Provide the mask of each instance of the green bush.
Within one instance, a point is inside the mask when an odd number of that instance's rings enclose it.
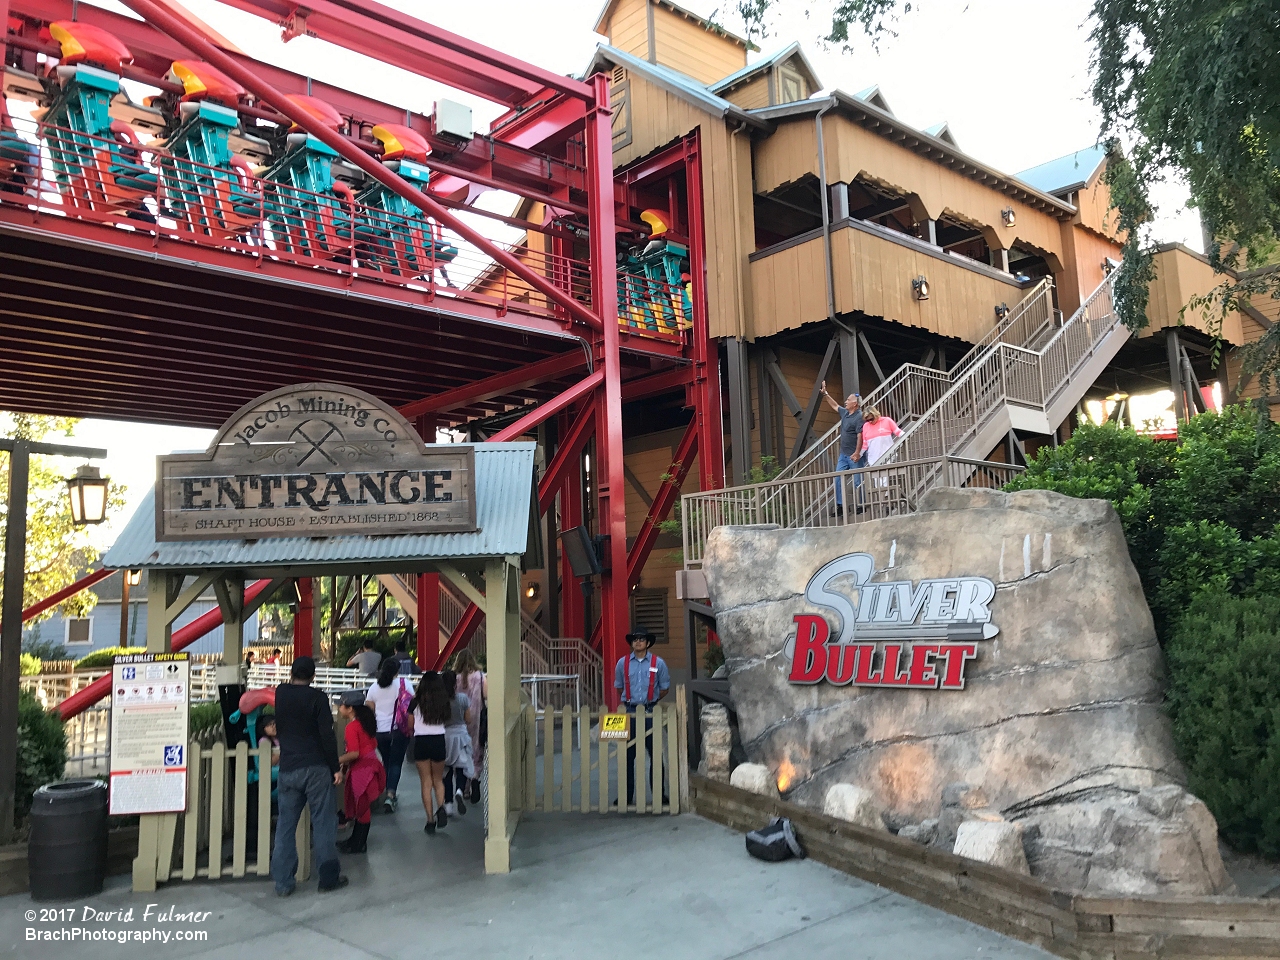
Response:
[[[23,652],[20,656],[20,673],[24,676],[39,675],[42,671],[42,662],[39,658]]]
[[[370,640],[372,648],[384,656],[390,656],[394,651],[394,644],[398,641],[406,639],[407,628],[402,627],[388,628],[385,632],[375,628],[344,631],[336,639],[333,667],[345,667],[350,657],[358,651],[366,638]],[[413,653],[416,648],[415,643],[409,643],[408,652]]]
[[[46,712],[37,697],[29,691],[21,691],[19,702],[15,809],[15,826],[28,816],[31,808],[33,792],[40,786],[64,778],[66,764],[66,739],[62,721],[56,712]]]
[[[193,704],[190,708],[189,715],[189,735],[194,737],[205,731],[218,726],[223,722],[222,706],[217,701]]]
[[[113,657],[118,655],[146,653],[145,647],[110,647],[94,651],[76,662],[75,669],[98,669],[111,667]]]
[[[1280,856],[1280,597],[1235,597],[1220,588],[1201,591],[1175,626],[1166,645],[1171,679],[1167,700],[1177,746],[1187,769],[1190,789],[1205,802],[1217,819],[1221,835],[1236,849],[1272,857]]]
[[[68,659],[65,647],[60,643],[50,640],[43,640],[38,636],[39,624],[26,639],[25,637],[22,643],[22,652],[30,655],[40,660],[51,660],[55,661]]]

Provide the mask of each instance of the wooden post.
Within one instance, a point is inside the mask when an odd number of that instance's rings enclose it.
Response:
[[[148,578],[147,594],[148,598],[147,637],[146,651],[150,653],[166,653],[171,649],[171,618],[168,611],[181,585],[183,577],[152,569]],[[140,817],[139,826],[138,852],[133,863],[132,887],[135,892],[150,892],[156,889],[161,833],[161,824],[164,814],[147,814]]]
[[[316,627],[319,619],[317,615],[312,578],[299,578],[297,582],[299,599],[294,625],[293,653],[295,659],[300,656],[314,656],[314,640]]]
[[[509,613],[513,608],[518,619],[517,577],[513,577],[511,567],[506,558],[487,561],[485,569],[485,605],[486,639],[490,696],[488,702],[489,720],[486,764],[489,778],[488,835],[485,841],[485,873],[505,873],[510,871],[510,842],[517,818],[512,816],[508,729],[508,723],[519,716],[519,627],[511,638]]]

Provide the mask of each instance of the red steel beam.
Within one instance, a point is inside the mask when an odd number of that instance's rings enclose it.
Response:
[[[687,428],[678,446],[671,464],[636,537],[628,553],[627,566],[629,587],[637,584],[658,536],[660,523],[666,520],[690,471],[693,460],[698,450],[699,428],[695,417]]]
[[[63,722],[70,719],[111,693],[112,677],[108,674],[62,702],[57,708]],[[215,607],[183,627],[173,632],[171,636],[170,650],[176,652],[190,645],[223,623],[221,608]],[[272,582],[267,579],[256,581],[247,587],[244,594],[244,603],[249,604]]]
[[[559,443],[557,451],[539,483],[538,492],[540,515],[549,509],[560,486],[564,480],[563,474],[581,451],[582,446],[595,431],[595,412],[592,404],[586,404],[575,419],[569,430]]]
[[[576,370],[586,362],[586,357],[580,352],[555,356],[440,393],[400,407],[399,412],[409,419],[429,413],[440,412],[483,401],[549,380],[561,377]]]
[[[564,308],[576,319],[595,330],[604,325],[597,315],[508,252],[498,246],[425,194],[354,146],[346,139],[213,44],[197,30],[153,0],[124,0],[126,6],[152,22],[241,85],[331,148],[365,173],[465,239],[498,263]],[[612,226],[612,183],[610,166],[608,224]],[[607,231],[612,254],[613,229]],[[611,270],[608,288],[614,284]]]
[[[688,365],[683,365],[667,371],[622,382],[621,390],[623,402],[630,402],[673,390],[691,384],[694,377],[694,369]]]
[[[287,0],[228,0],[230,5],[286,26],[286,37],[302,32],[472,93],[495,102],[516,106],[527,102],[547,88],[590,102],[592,91],[588,84],[535,66],[370,0],[308,0],[305,5]]]
[[[589,394],[606,381],[605,370],[597,369],[596,371],[556,397],[540,405],[532,411],[491,437],[488,442],[503,442],[512,440],[533,429],[552,416]]]
[[[24,623],[73,596],[91,587],[115,573],[114,570],[101,569],[93,572],[27,608],[22,611],[22,619]],[[2,9],[4,0],[0,0],[0,13]]]

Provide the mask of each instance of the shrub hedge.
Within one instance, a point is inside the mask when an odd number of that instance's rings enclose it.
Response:
[[[1215,813],[1221,835],[1237,850],[1280,857],[1280,597],[1238,597],[1218,586],[1200,591],[1174,627],[1165,647],[1171,676],[1167,702],[1178,750],[1187,768],[1189,788]]]
[[[77,661],[74,669],[94,669],[109,668],[112,664],[112,658],[117,655],[146,653],[145,647],[110,647],[96,650]]]
[[[383,631],[375,628],[344,631],[337,638],[333,663],[334,667],[345,667],[349,658],[359,650],[364,640],[368,639],[374,649],[385,657],[393,654],[395,642],[405,639],[410,630],[403,627],[393,627]],[[416,650],[416,644],[410,639],[408,649],[411,654]]]
[[[61,719],[56,712],[46,712],[35,694],[25,690],[20,693],[19,706],[15,805],[15,826],[25,819],[30,812],[34,791],[40,786],[64,778],[66,763],[66,738]]]

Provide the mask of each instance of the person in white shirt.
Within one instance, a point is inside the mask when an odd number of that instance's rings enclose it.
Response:
[[[388,657],[381,665],[377,679],[369,688],[365,702],[374,712],[376,723],[376,740],[386,771],[386,793],[383,804],[384,813],[393,813],[397,806],[397,791],[410,738],[403,732],[412,709],[410,705],[414,692],[414,687],[409,677],[398,676],[399,662],[393,657]]]

